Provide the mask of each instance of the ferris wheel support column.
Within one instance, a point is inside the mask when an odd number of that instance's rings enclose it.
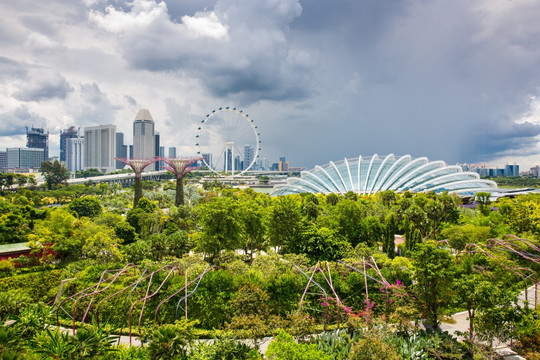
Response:
[[[236,164],[234,153],[234,143],[235,142],[231,143],[231,162],[232,176],[234,176],[235,170],[235,162]]]

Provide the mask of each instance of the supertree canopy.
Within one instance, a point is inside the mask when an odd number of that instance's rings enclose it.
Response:
[[[473,195],[477,192],[483,192],[497,189],[495,182],[488,180],[482,180],[476,172],[464,172],[460,166],[449,166],[443,161],[430,161],[425,157],[413,158],[409,155],[397,157],[392,154],[385,156],[375,155],[369,157],[347,158],[343,160],[329,163],[301,173],[301,177],[289,177],[286,184],[275,185],[272,195],[283,195],[306,192],[326,194],[331,193],[345,193],[349,191],[364,195],[368,195],[387,190],[392,190],[398,192],[408,191],[413,192],[452,192],[464,196]]]
[[[174,174],[176,178],[176,191],[175,206],[182,205],[184,204],[184,200],[183,179],[185,175],[195,169],[196,167],[189,166],[202,159],[202,157],[181,157],[171,158],[164,157],[156,159],[165,162],[168,166],[163,167]]]
[[[142,196],[142,173],[145,168],[149,165],[157,161],[157,159],[134,159],[118,158],[114,158],[117,160],[131,167],[135,174],[135,184],[134,205],[134,209],[137,205]]]

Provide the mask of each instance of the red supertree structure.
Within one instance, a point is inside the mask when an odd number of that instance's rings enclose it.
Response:
[[[147,159],[134,159],[118,158],[114,158],[117,160],[129,166],[134,171],[135,175],[135,188],[134,203],[133,207],[135,208],[142,197],[142,173],[145,168],[149,165],[159,160],[155,158]]]
[[[189,166],[202,159],[202,157],[179,157],[173,158],[161,157],[156,159],[162,161],[169,166],[162,167],[175,175],[176,179],[176,191],[175,206],[182,205],[184,204],[184,196],[183,179],[185,175],[194,170],[198,168]]]

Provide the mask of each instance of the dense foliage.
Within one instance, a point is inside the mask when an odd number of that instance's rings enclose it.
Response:
[[[174,183],[143,183],[144,197],[132,208],[133,190],[114,185],[51,186],[52,190],[37,190],[30,183],[3,176],[5,183],[20,183],[17,190],[5,184],[0,202],[0,244],[26,243],[32,248],[31,255],[0,261],[0,321],[16,320],[0,328],[0,356],[20,356],[26,358],[114,358],[257,359],[261,356],[253,347],[264,336],[278,335],[265,356],[275,359],[369,359],[464,358],[488,354],[496,340],[517,339],[523,352],[533,354],[540,349],[540,315],[517,304],[517,294],[530,284],[539,267],[535,262],[540,226],[540,196],[531,195],[489,202],[489,194],[479,195],[477,209],[461,207],[460,199],[450,194],[398,194],[388,191],[367,198],[354,193],[321,195],[305,194],[274,198],[254,191],[212,186],[201,189],[186,185],[186,205],[175,206]],[[437,329],[446,315],[467,310],[469,329],[462,343]],[[129,332],[129,311],[132,315],[131,332],[148,342],[141,348],[116,346],[107,335]],[[71,316],[75,313],[75,326],[81,329],[73,337],[44,324],[56,324],[57,313],[59,325],[73,327]],[[70,297],[101,282],[99,295],[80,298],[78,304]],[[215,343],[193,343],[196,337],[217,337]],[[252,338],[256,343],[247,345],[233,339]],[[524,257],[501,244],[521,249]],[[303,335],[322,333],[311,341]],[[320,333],[335,327],[343,330]],[[85,325],[80,324],[87,308]],[[423,325],[434,331],[420,331]],[[190,292],[186,307],[184,296]],[[187,312],[189,321],[181,320]],[[503,239],[508,234],[519,236]]]

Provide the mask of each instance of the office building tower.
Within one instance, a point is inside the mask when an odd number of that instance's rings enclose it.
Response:
[[[78,138],[79,137],[79,133],[78,129],[74,126],[71,126],[67,129],[65,129],[60,132],[60,156],[59,160],[62,162],[66,162],[67,161],[67,157],[66,153],[67,149],[67,145],[68,139],[74,138]]]
[[[78,138],[68,138],[66,144],[66,165],[68,169],[72,172],[84,170],[84,162],[85,158],[84,153],[84,138],[76,137]]]
[[[253,146],[251,145],[245,145],[244,148],[244,152],[243,165],[242,170],[244,170],[253,162],[255,155],[255,150]]]
[[[26,127],[27,139],[27,148],[32,148],[43,149],[43,157],[42,161],[47,161],[49,157],[49,134],[42,128],[36,128],[32,127],[30,128]]]
[[[507,164],[505,167],[504,172],[504,176],[516,177],[519,176],[519,164],[518,166],[515,162],[513,165]]]
[[[288,171],[289,165],[288,161],[286,161],[286,157],[280,157],[279,160],[279,171]]]
[[[176,147],[169,147],[168,150],[168,157],[171,158],[176,158],[177,154],[176,156]]]
[[[154,156],[161,156],[160,153],[160,135],[157,131],[155,134],[155,147]],[[153,166],[154,166],[155,171],[160,170],[160,168],[163,163],[158,161],[159,162],[155,162]]]
[[[154,125],[154,121],[150,113],[147,109],[140,109],[134,121],[133,126],[133,159],[152,159],[156,154],[155,142],[156,142]]]
[[[232,154],[232,149],[226,149],[224,152],[224,167],[223,167],[225,171],[230,171],[232,170],[233,162],[232,164],[233,159]]]
[[[129,159],[133,159],[133,153],[134,155],[133,149],[133,145],[129,145],[128,147],[129,151]]]
[[[234,168],[235,172],[240,171],[241,171],[243,167],[242,168],[242,164],[241,157],[238,155],[237,154],[234,158]]]
[[[205,165],[204,162],[201,161],[201,166],[206,166],[206,164],[211,168],[213,168],[212,159],[212,154],[210,153],[205,153],[201,155],[206,163]]]
[[[3,170],[7,169],[8,165],[7,158],[7,151],[0,151],[0,171]]]
[[[160,146],[159,150],[159,154],[158,154],[161,158],[165,157],[165,148],[164,146]],[[166,164],[162,161],[158,161],[157,164],[160,166],[155,170],[163,170],[163,168],[165,165]]]
[[[116,125],[102,125],[100,126],[88,127],[84,129],[84,150],[85,154],[84,161],[84,165],[85,169],[95,168],[103,173],[107,173],[115,171],[116,167],[115,159],[114,159],[116,151]]]
[[[124,134],[120,132],[116,132],[116,153],[115,157],[120,158],[127,158],[128,156],[128,146],[124,144]],[[123,162],[116,160],[115,164],[117,170],[123,169],[125,165]]]
[[[7,167],[10,169],[32,169],[37,170],[41,168],[41,164],[44,160],[44,149],[40,148],[8,148],[6,152],[7,152],[7,160],[8,162]]]

